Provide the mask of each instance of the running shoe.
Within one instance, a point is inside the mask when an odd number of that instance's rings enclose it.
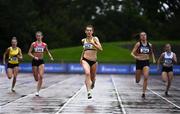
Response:
[[[165,96],[169,96],[168,92],[166,90],[165,95]]]
[[[143,92],[142,97],[143,98],[145,98],[145,94]]]
[[[15,89],[13,88],[10,90],[13,92],[15,92]]]
[[[88,95],[88,99],[91,99],[92,97],[91,92],[88,92],[88,93],[87,97]]]
[[[137,80],[134,81],[138,84],[140,81],[140,80],[135,79]]]
[[[35,96],[39,96],[39,92],[37,92],[36,91]]]

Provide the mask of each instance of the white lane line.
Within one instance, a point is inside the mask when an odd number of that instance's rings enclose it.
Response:
[[[81,91],[82,91],[85,86],[86,85],[83,85],[70,99],[66,101],[66,103],[54,114],[58,114],[61,113],[66,106],[77,96],[78,96]]]
[[[112,82],[115,89],[116,94],[118,99],[118,101],[121,107],[123,114],[127,114],[126,113],[124,106],[122,102],[122,99],[121,99],[118,91],[114,80],[112,74],[111,76]]]
[[[2,108],[11,104],[12,103],[16,102],[23,99],[27,98],[31,96],[35,96],[35,93],[31,93],[31,94],[26,95],[28,96],[22,97],[20,98],[6,104],[0,107]],[[46,91],[45,90],[53,87],[59,84],[61,84],[75,77],[71,77],[71,78],[66,79],[57,83],[50,86],[46,88],[41,90],[40,92]]]
[[[169,103],[173,105],[177,108],[180,109],[180,106],[176,105],[176,104],[164,97],[159,94],[151,89],[147,87],[147,89],[153,93],[161,98]]]

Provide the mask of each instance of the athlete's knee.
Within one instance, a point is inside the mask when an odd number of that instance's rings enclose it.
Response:
[[[144,72],[146,73],[142,73],[144,74],[144,78],[148,78],[149,77],[149,73],[148,72]]]
[[[149,79],[149,75],[147,74],[145,74],[144,77],[144,81],[147,81]]]
[[[34,75],[35,82],[36,81],[38,81],[38,75]]]
[[[38,78],[40,79],[38,80],[40,80],[44,79],[43,78],[42,74],[41,76],[40,74]]]
[[[16,72],[13,73],[13,78],[16,78],[18,73]]]
[[[13,79],[16,79],[17,77],[18,76],[14,76]]]
[[[148,80],[148,76],[145,76],[144,79],[144,81],[147,81]]]
[[[93,78],[95,78],[96,74],[92,73],[91,76]]]
[[[38,73],[34,72],[33,73],[34,77],[37,77],[38,75]]]
[[[90,84],[91,86],[92,82],[89,78],[86,78],[85,82],[86,84]]]
[[[44,78],[41,76],[39,76],[39,80],[42,80]]]
[[[8,79],[11,79],[13,77],[9,76],[8,75]]]
[[[86,77],[87,76],[90,76],[92,74],[89,72],[85,72]]]
[[[11,79],[12,78],[12,74],[8,73],[7,74],[8,79]]]

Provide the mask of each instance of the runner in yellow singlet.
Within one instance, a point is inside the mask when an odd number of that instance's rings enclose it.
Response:
[[[85,29],[86,37],[87,38],[82,39],[83,47],[84,48],[80,59],[80,62],[84,70],[86,77],[85,82],[88,94],[88,99],[91,99],[92,97],[91,93],[91,89],[93,89],[95,84],[96,76],[96,71],[98,63],[97,62],[97,54],[98,50],[102,51],[103,50],[100,41],[99,43],[99,39],[97,37],[93,36],[94,30],[93,26],[92,25],[88,25],[88,27],[87,25]]]
[[[20,48],[18,47],[17,46],[17,41],[16,37],[13,37],[11,42],[12,46],[8,48],[5,52],[3,56],[3,64],[6,64],[6,56],[8,55],[7,71],[7,75],[10,80],[13,76],[13,80],[11,90],[13,92],[15,92],[15,89],[14,88],[16,83],[16,79],[19,71],[19,60],[22,60],[23,56],[22,58],[22,53]]]

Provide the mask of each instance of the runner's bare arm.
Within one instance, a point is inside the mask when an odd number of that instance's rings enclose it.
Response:
[[[161,61],[162,61],[164,54],[163,52],[158,59],[157,64],[157,68],[159,71]]]
[[[6,63],[6,59],[5,61],[6,57],[6,56],[9,52],[9,48],[7,48],[3,55],[3,63],[4,65]]]
[[[45,48],[45,49],[49,56],[52,61],[55,59],[53,58],[52,55],[49,50],[47,44]]]
[[[84,53],[84,49],[81,54],[80,61],[81,64],[83,57]]]
[[[137,55],[136,57],[135,53],[139,46],[140,45],[139,42],[138,43],[137,42],[132,50],[131,55],[136,59],[137,59]]]
[[[92,41],[92,43],[98,50],[103,51],[102,45],[101,44],[97,37],[96,37],[93,43]]]
[[[177,62],[177,58],[175,52],[173,55],[173,60],[176,64]]]
[[[22,60],[23,58],[22,51],[19,47],[19,53],[18,58]]]
[[[32,54],[33,48],[33,43],[32,43],[29,49],[28,54],[30,57],[34,58],[36,57]]]
[[[156,61],[153,49],[152,44],[150,44],[151,48],[152,52],[151,50],[151,56],[154,64],[155,62],[156,64]]]

